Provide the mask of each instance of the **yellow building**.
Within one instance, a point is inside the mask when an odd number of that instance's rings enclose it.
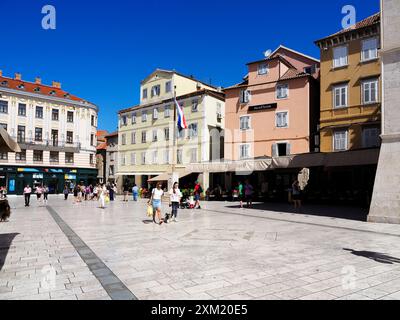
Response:
[[[182,131],[178,138],[176,159],[177,169],[182,176],[188,173],[184,170],[187,164],[222,158],[223,145],[220,141],[221,132],[224,127],[224,116],[225,101],[224,94],[217,89],[193,78],[185,76],[174,71],[161,70],[157,69],[141,83],[141,103],[136,106],[119,111],[119,129],[118,150],[119,156],[118,175],[123,177],[124,183],[131,185],[135,183],[139,186],[146,186],[149,179],[164,173],[170,173],[174,159],[173,150],[173,130],[177,130],[177,126],[173,119],[174,101],[174,90],[176,91],[177,101],[182,106],[189,128]],[[203,175],[201,181],[204,187],[208,187],[208,178]]]
[[[380,14],[378,13],[359,22],[353,27],[339,32],[315,42],[321,50],[321,99],[320,122],[320,140],[321,152],[333,152],[378,147],[380,143],[381,113],[381,64],[379,56],[380,40]]]

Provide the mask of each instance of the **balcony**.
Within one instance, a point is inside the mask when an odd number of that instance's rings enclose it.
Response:
[[[37,150],[65,152],[73,152],[75,153],[81,151],[81,142],[71,142],[59,140],[51,139],[44,139],[40,141],[36,141],[36,140],[31,138],[29,139],[24,139],[21,137],[11,137],[17,141],[21,148],[21,149],[32,150]]]

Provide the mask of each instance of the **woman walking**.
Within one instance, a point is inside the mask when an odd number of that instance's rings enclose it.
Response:
[[[250,183],[247,179],[244,187],[244,191],[245,197],[247,204],[247,208],[252,208],[252,206],[254,190],[253,186]]]
[[[162,183],[158,183],[156,188],[153,189],[151,195],[150,199],[148,202],[149,206],[151,203],[153,207],[153,223],[157,223],[155,219],[156,215],[157,215],[159,222],[160,226],[163,222],[161,215],[162,196],[164,195],[164,192],[162,188]]]
[[[182,194],[179,188],[178,182],[175,182],[172,189],[170,191],[170,199],[172,210],[172,221],[176,222],[178,221],[177,218],[178,210],[180,205],[181,197],[182,199]]]
[[[65,184],[63,192],[64,196],[64,200],[68,200],[69,190],[68,186],[66,185]]]
[[[49,188],[46,186],[44,186],[43,190],[44,200],[44,204],[46,205],[48,204],[48,200]]]
[[[105,202],[107,194],[107,189],[105,185],[101,185],[103,186],[100,186],[98,195],[99,195],[100,204],[100,208],[103,209],[105,209]]]
[[[301,209],[302,205],[301,196],[301,191],[300,187],[299,182],[297,179],[292,185],[292,197],[294,204],[295,209]]]

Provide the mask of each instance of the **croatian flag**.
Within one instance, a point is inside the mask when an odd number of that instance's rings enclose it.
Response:
[[[175,102],[177,109],[178,121],[177,123],[179,131],[183,130],[188,128],[184,114],[182,109],[180,105],[175,98]]]

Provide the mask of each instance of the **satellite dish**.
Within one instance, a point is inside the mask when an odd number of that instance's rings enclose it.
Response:
[[[269,58],[270,54],[271,56],[272,50],[268,49],[268,50],[264,52],[264,54],[265,58]]]

